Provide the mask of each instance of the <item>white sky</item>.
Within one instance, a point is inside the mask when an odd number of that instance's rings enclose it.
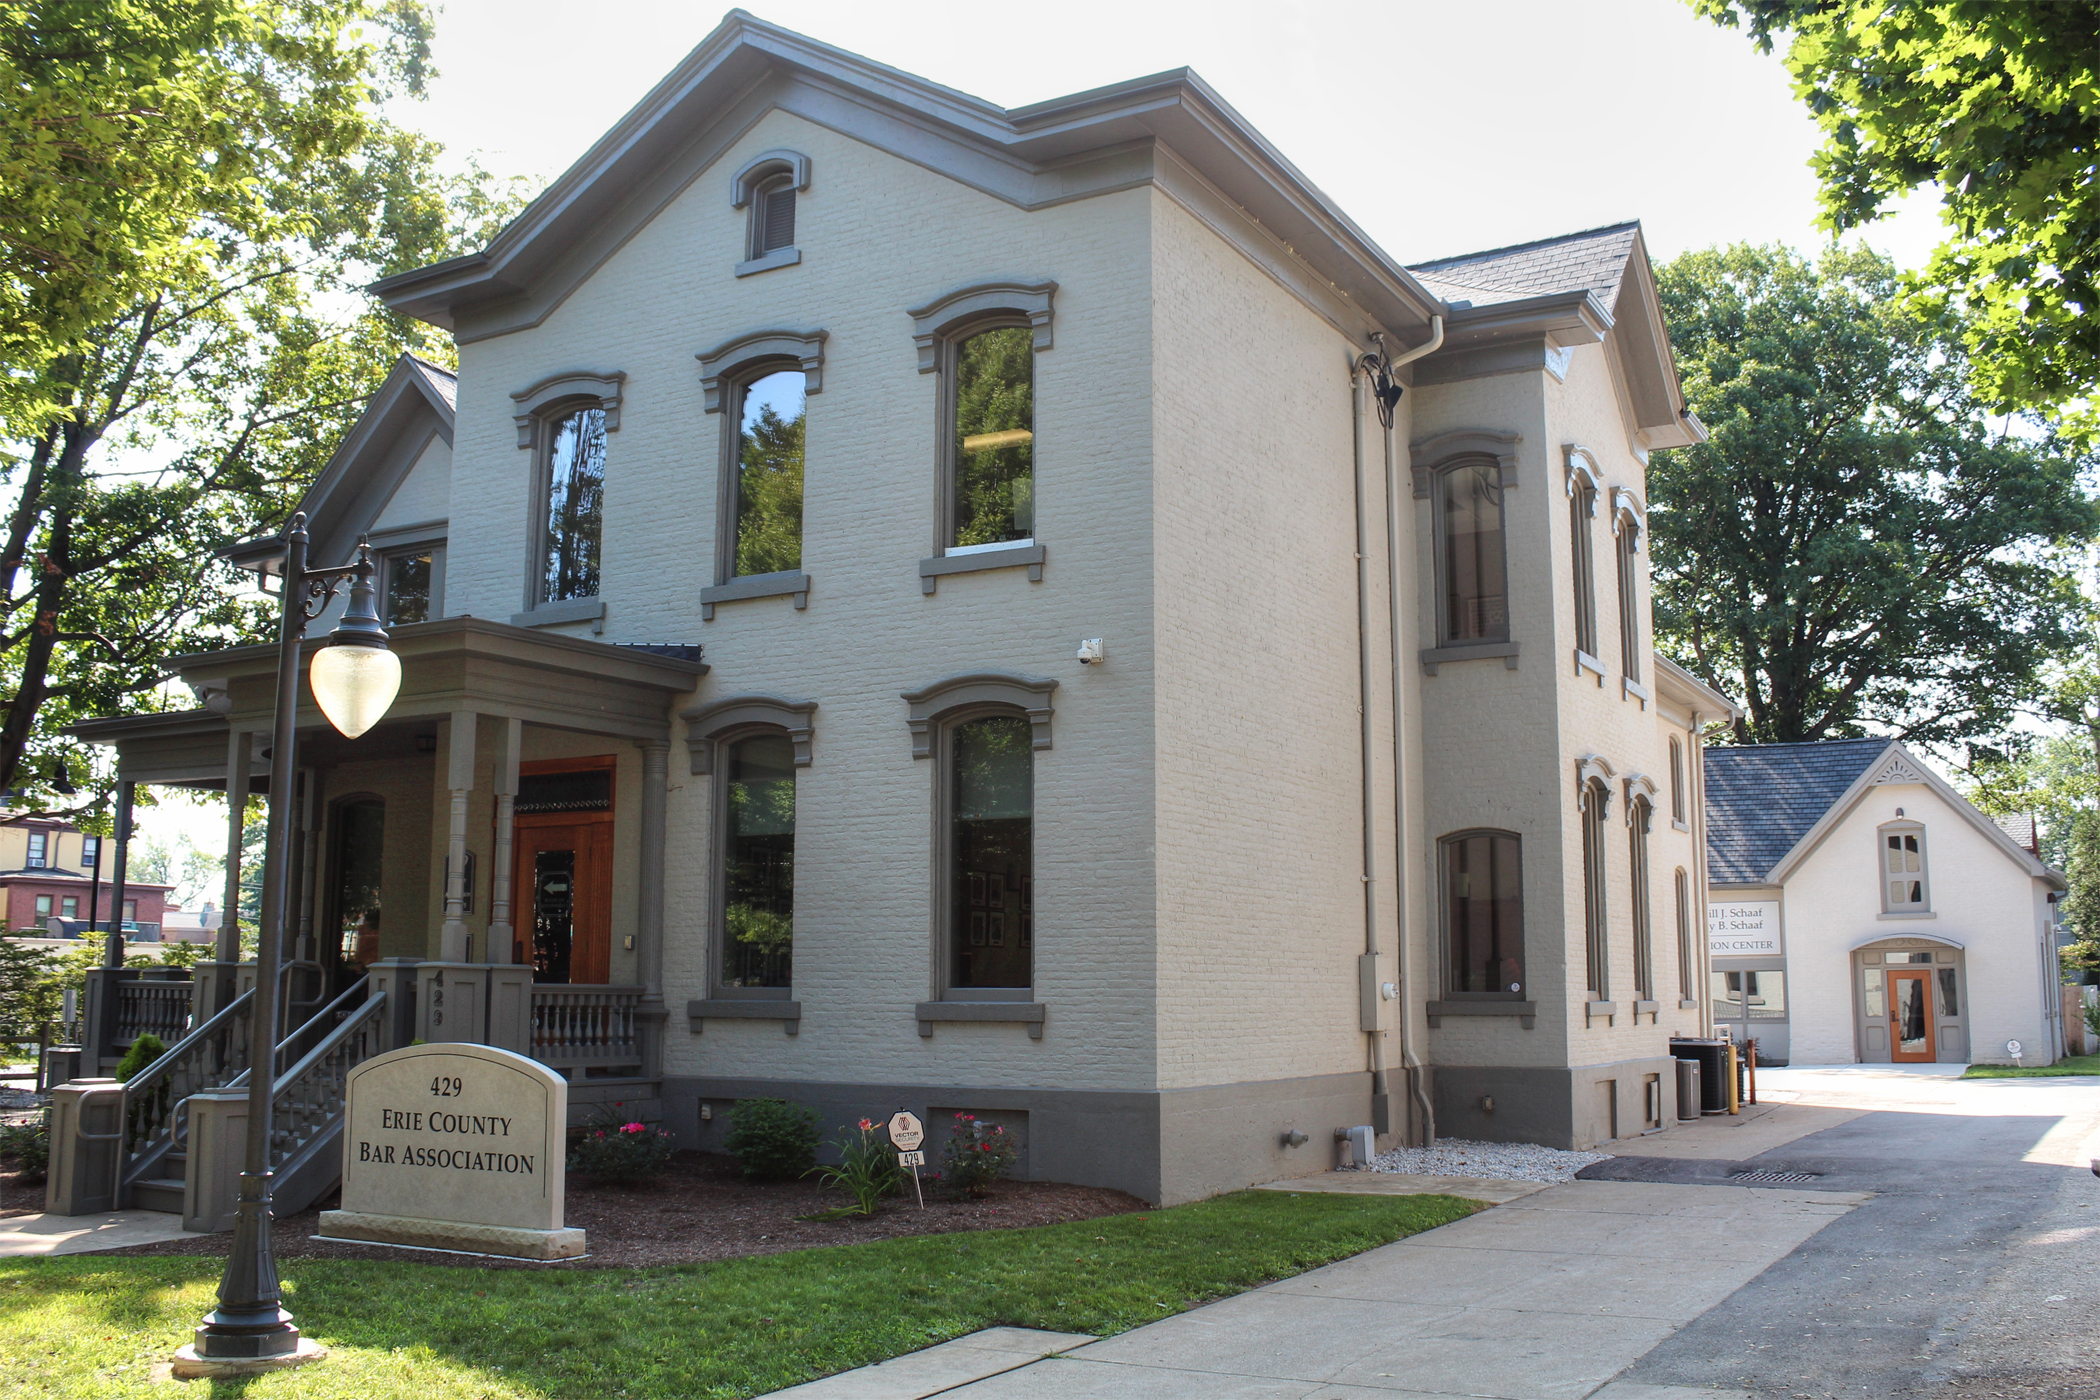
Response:
[[[1777,59],[1760,55],[1740,32],[1714,28],[1677,0],[1410,0],[1393,3],[893,3],[763,0],[746,7],[761,18],[1011,108],[1185,65],[1196,71],[1393,256],[1409,263],[1640,217],[1654,257],[1736,240],[1820,247],[1810,156],[1818,135]],[[434,37],[439,76],[427,101],[401,103],[393,115],[498,173],[556,178],[720,22],[722,8],[673,0],[447,0]],[[1926,196],[1865,234],[1905,266],[1918,266],[1938,237],[1935,202]],[[140,815],[139,831],[168,841],[184,830],[201,849],[224,848],[223,808],[175,801]]]

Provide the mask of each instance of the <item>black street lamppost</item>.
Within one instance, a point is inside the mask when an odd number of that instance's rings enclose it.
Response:
[[[354,562],[332,568],[308,569],[305,514],[294,515],[287,538],[270,778],[266,866],[269,897],[262,912],[255,998],[250,1017],[249,1098],[245,1150],[232,1244],[216,1307],[195,1331],[194,1360],[216,1375],[296,1364],[301,1349],[300,1334],[284,1307],[272,1249],[270,1142],[281,948],[288,902],[300,657],[307,624],[326,607],[346,578],[351,585],[345,614],[311,664],[309,681],[316,702],[334,727],[348,738],[358,738],[382,718],[398,693],[402,670],[376,612],[375,567],[367,539],[360,539]]]

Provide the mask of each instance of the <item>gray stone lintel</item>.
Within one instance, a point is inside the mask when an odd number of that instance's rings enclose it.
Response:
[[[768,726],[784,731],[792,746],[794,767],[808,767],[812,761],[813,715],[819,704],[812,700],[795,700],[769,695],[744,695],[728,697],[681,711],[680,718],[686,722],[691,774],[701,777],[712,773],[715,747],[722,737],[744,729]]]
[[[701,590],[702,620],[712,620],[717,603],[784,596],[792,597],[795,610],[806,609],[811,576],[801,571],[781,571],[770,573],[738,577],[722,584],[705,587]]]
[[[915,760],[933,757],[933,729],[943,716],[964,707],[1001,706],[1021,711],[1030,720],[1032,749],[1045,750],[1052,748],[1052,694],[1060,683],[1053,678],[1030,677],[1010,673],[980,672],[947,677],[922,690],[903,693]]]
[[[769,361],[791,361],[801,366],[805,379],[805,393],[812,396],[822,391],[823,349],[829,333],[821,329],[807,330],[769,329],[742,334],[694,357],[700,362],[704,413],[713,414],[723,411],[723,384],[749,367]],[[756,261],[763,262],[796,250],[785,248]]]
[[[799,192],[808,188],[811,176],[811,161],[806,154],[786,148],[777,148],[763,152],[749,160],[737,171],[732,180],[732,209],[743,209],[749,205],[759,185],[780,174],[790,175],[793,188]]]
[[[692,1034],[703,1033],[705,1020],[712,1019],[768,1020],[782,1022],[784,1034],[797,1036],[802,1012],[799,1000],[763,998],[740,998],[697,999],[687,1001],[687,1013]]]
[[[918,568],[923,594],[935,593],[939,576],[1026,566],[1030,582],[1040,582],[1046,553],[1043,544],[1027,544],[1003,549],[987,550],[966,554],[939,556],[921,559]]]
[[[1512,640],[1504,642],[1491,642],[1463,644],[1420,650],[1419,659],[1426,675],[1435,676],[1441,664],[1480,659],[1502,659],[1508,671],[1518,670],[1519,644]]]
[[[988,1002],[932,1001],[917,1003],[915,1011],[920,1036],[931,1038],[935,1022],[997,1022],[1026,1024],[1030,1039],[1041,1040],[1047,1006],[1039,1002]]]
[[[972,322],[1000,314],[1024,317],[1032,330],[1033,351],[1040,353],[1052,348],[1052,306],[1057,283],[1046,280],[1038,283],[1001,281],[973,284],[952,290],[927,305],[906,312],[914,321],[913,334],[919,353],[919,372],[934,373],[939,367],[941,341]]]
[[[538,603],[529,610],[512,615],[510,621],[513,626],[536,627],[557,625],[588,621],[594,624],[594,631],[601,630],[605,611],[605,604],[602,598],[592,598]]]
[[[625,372],[568,371],[544,378],[525,389],[512,393],[518,448],[533,449],[540,417],[554,406],[580,400],[594,400],[603,412],[606,432],[619,431]]]
[[[1429,1002],[1424,1006],[1427,1020],[1431,1028],[1438,1027],[1443,1017],[1518,1017],[1523,1029],[1534,1029],[1538,1003],[1532,1000],[1461,999]]]

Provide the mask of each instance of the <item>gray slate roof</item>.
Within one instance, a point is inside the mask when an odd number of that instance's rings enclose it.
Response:
[[[409,356],[412,362],[428,383],[434,387],[445,402],[456,407],[456,375],[450,371],[414,356]]]
[[[1705,751],[1707,841],[1710,878],[1714,883],[1759,883],[1892,743],[1883,737],[1810,743],[1712,747]]]
[[[1994,821],[2014,842],[2032,853],[2038,852],[2038,845],[2035,818],[2030,812],[1996,817]]]
[[[1529,297],[1578,290],[1593,290],[1608,309],[1616,303],[1619,286],[1640,228],[1638,220],[1537,241],[1416,264],[1408,268],[1432,291],[1454,304],[1490,305]]]

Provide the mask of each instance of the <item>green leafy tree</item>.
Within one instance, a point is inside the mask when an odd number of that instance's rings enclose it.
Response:
[[[60,1015],[64,983],[48,954],[11,938],[0,938],[0,1042],[34,1039],[43,1025]]]
[[[1690,404],[1712,431],[1710,442],[1660,455],[1649,467],[1657,640],[1666,653],[1747,706],[1735,730],[1739,742],[1818,740],[1880,730],[1936,745],[2004,733],[2017,709],[2041,693],[2049,664],[2079,648],[2084,609],[2071,564],[2100,521],[2080,482],[2086,462],[2044,430],[2014,435],[1993,428],[1967,385],[1964,322],[1950,310],[1922,311],[1900,299],[1894,266],[1872,250],[1833,248],[1815,262],[1779,247],[1738,246],[1688,253],[1659,269],[1659,288]]]
[[[804,450],[806,413],[798,412],[792,419],[784,418],[771,403],[762,405],[756,421],[743,432],[738,488],[739,492],[736,570],[740,576],[794,570],[801,568]]]
[[[1825,137],[1813,163],[1822,186],[1823,223],[1836,234],[1865,225],[1906,194],[1930,184],[1939,191],[1947,237],[1910,287],[1929,305],[1966,308],[1960,334],[1978,392],[1995,406],[2052,409],[2083,399],[2066,418],[2073,434],[2090,442],[2100,430],[2091,395],[2100,383],[2100,320],[2095,281],[2100,281],[2100,77],[2100,4],[2084,0],[1692,0],[1693,9],[1725,26],[1741,25],[1766,53],[1779,33],[1791,34],[1783,60]]]
[[[245,40],[228,38],[207,56],[243,94],[241,201],[199,195],[187,209],[182,257],[140,256],[120,283],[126,294],[50,355],[19,365],[24,390],[5,417],[4,468],[12,499],[0,523],[0,779],[36,803],[89,776],[89,759],[57,732],[80,717],[158,704],[165,656],[262,636],[268,611],[215,556],[226,543],[277,526],[401,351],[442,354],[434,333],[351,295],[363,282],[482,243],[517,201],[476,168],[443,174],[436,145],[380,119],[379,103],[392,93],[414,90],[425,72],[427,16],[408,0],[384,3],[240,5]]]

